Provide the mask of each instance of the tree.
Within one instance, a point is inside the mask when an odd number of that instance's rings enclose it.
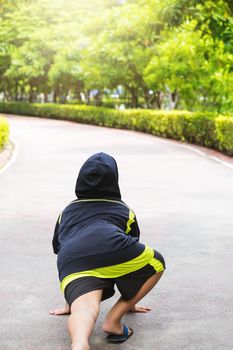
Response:
[[[179,95],[179,104],[180,108],[197,109],[203,108],[221,110],[224,105],[229,105],[230,101],[230,83],[232,79],[231,67],[233,56],[224,52],[224,43],[220,41],[216,43],[211,36],[203,35],[202,30],[196,30],[197,23],[193,20],[184,24],[167,37],[167,33],[165,40],[157,45],[155,55],[148,65],[145,70],[145,79],[150,88],[157,91],[163,91],[163,97],[166,96],[168,100],[164,98],[161,107],[166,107],[170,109],[177,107]]]
[[[85,102],[90,103],[91,93],[96,105],[101,105],[104,91],[112,92],[121,86],[130,107],[167,108],[184,108],[229,110],[232,106],[231,98],[233,37],[232,2],[228,0],[111,0],[87,1],[59,0],[5,0],[0,6],[0,91],[4,92],[5,99],[27,99],[31,101],[37,100],[39,95],[43,92],[46,102],[49,92],[54,92],[54,102],[66,102],[68,95],[82,103],[85,95]]]

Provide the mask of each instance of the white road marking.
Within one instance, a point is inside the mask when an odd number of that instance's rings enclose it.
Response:
[[[230,168],[233,169],[233,165],[227,162],[222,160],[217,157],[213,156],[207,156],[210,158],[216,161],[217,162],[218,162],[224,165],[225,166]]]
[[[19,152],[19,146],[16,140],[15,140],[11,138],[10,141],[13,143],[14,147],[13,152],[10,159],[0,170],[0,175],[4,173],[16,160]]]
[[[171,140],[171,142],[169,142],[169,140],[164,139],[166,140],[161,139],[161,142],[166,143],[171,145],[172,144],[178,147],[180,147],[186,149],[187,149],[193,152],[209,159],[211,159],[229,168],[233,169],[233,164],[227,162],[222,160],[216,156],[212,156],[207,153],[204,152],[190,145],[184,144],[182,144],[178,142],[175,145],[175,141],[177,140]]]

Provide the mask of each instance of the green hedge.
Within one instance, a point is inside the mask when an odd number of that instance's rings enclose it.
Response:
[[[218,150],[230,156],[233,156],[233,117],[219,115],[215,113],[195,113],[184,111],[160,111],[137,109],[139,110],[128,110],[122,111],[104,108],[78,105],[40,104],[16,103],[0,103],[0,112],[50,118],[74,121],[75,122],[125,129],[136,130],[159,136],[196,144]]]
[[[6,118],[0,116],[0,152],[1,150],[4,146],[8,140],[9,138],[9,125],[6,119]]]

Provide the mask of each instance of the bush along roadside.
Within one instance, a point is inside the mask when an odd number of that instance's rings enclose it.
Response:
[[[40,117],[67,120],[81,123],[140,131],[162,137],[174,139],[199,145],[218,150],[230,156],[233,156],[233,115],[225,116],[214,113],[179,111],[142,110],[142,109],[122,111],[99,107],[95,107],[80,105],[39,104],[19,103],[11,102],[3,103],[0,103],[0,112],[7,113]]]
[[[5,117],[0,116],[0,152],[4,147],[7,142],[8,142],[9,138],[9,125]]]

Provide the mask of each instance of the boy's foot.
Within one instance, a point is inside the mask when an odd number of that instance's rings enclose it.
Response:
[[[124,325],[122,325],[123,329],[121,334],[110,333],[106,338],[106,341],[109,343],[122,343],[126,341],[128,339],[133,335],[133,331],[132,329],[127,327]]]
[[[105,322],[102,327],[103,332],[104,332],[111,335],[111,334],[118,335],[122,335],[124,332],[124,325],[120,323],[112,323],[111,321],[107,320],[105,320]],[[129,331],[129,335],[131,332],[132,331]]]

